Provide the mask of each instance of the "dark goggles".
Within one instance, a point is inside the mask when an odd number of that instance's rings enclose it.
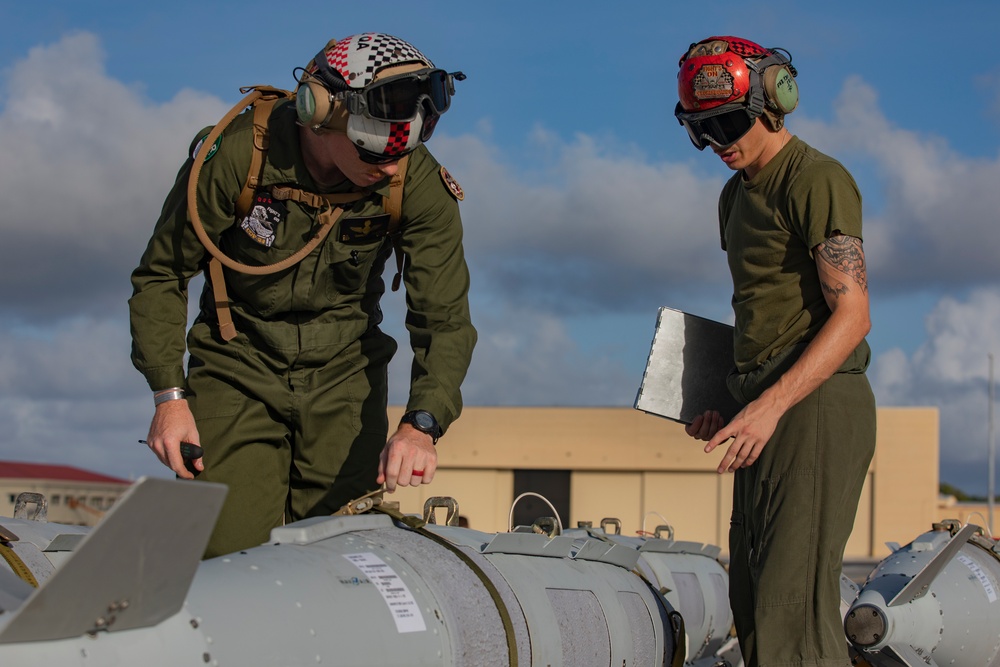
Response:
[[[685,112],[679,103],[675,108],[675,116],[687,132],[690,139],[696,148],[702,150],[710,144],[725,148],[742,138],[752,127],[757,117],[743,103],[728,104],[702,112]]]
[[[442,114],[450,107],[451,98],[454,93],[454,81],[467,78],[462,72],[449,73],[439,68],[420,72],[403,74],[372,83],[362,91],[350,92],[346,95],[347,110],[352,114],[362,114],[374,120],[390,122],[406,122],[416,118],[420,105],[426,101],[430,106],[434,116]]]
[[[385,155],[369,151],[359,146],[355,145],[358,154],[361,161],[368,164],[377,165],[385,165],[399,160],[408,153],[404,153],[399,155]]]

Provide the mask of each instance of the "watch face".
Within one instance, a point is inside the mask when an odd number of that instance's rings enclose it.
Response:
[[[435,424],[435,419],[431,414],[425,411],[416,411],[413,416],[415,424],[419,429],[429,430],[434,428]]]

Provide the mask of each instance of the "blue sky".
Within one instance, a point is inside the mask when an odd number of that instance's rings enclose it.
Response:
[[[468,74],[429,146],[467,190],[462,209],[473,280],[472,311],[482,337],[464,390],[469,405],[632,405],[648,350],[657,307],[665,305],[729,321],[729,275],[718,243],[714,204],[728,171],[713,155],[695,151],[674,118],[676,61],[688,44],[713,34],[735,34],[791,52],[803,101],[787,122],[793,133],[845,163],[862,188],[874,325],[872,379],[880,406],[932,405],[941,409],[941,479],[978,493],[986,492],[987,353],[1000,354],[1000,230],[1000,63],[993,48],[1000,6],[991,2],[794,3],[782,8],[740,3],[586,2],[501,3],[327,3],[289,7],[257,2],[137,3],[56,0],[39,4],[0,2],[0,230],[0,458],[68,463],[124,476],[165,473],[136,440],[145,436],[152,409],[144,382],[128,362],[128,274],[136,263],[193,133],[214,122],[239,98],[238,86],[261,83],[292,87],[292,69],[305,64],[328,39],[368,30],[388,31],[412,42],[440,66]],[[408,361],[402,353],[393,366],[393,401],[404,402]],[[384,302],[389,330],[400,338],[402,302],[396,294]]]

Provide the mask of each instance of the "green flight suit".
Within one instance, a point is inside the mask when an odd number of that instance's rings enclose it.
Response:
[[[840,612],[840,578],[844,550],[852,530],[866,474],[874,452],[876,433],[876,404],[865,373],[870,361],[870,346],[863,340],[829,379],[784,414],[756,462],[736,471],[730,537],[730,601],[746,667],[846,667],[850,666]],[[794,363],[830,317],[812,249],[837,234],[862,239],[862,198],[852,177],[842,165],[794,137],[751,180],[738,171],[727,183],[719,200],[720,232],[733,280],[735,372],[728,378],[730,391],[741,403],[749,403],[776,382]]]
[[[249,112],[236,117],[203,165],[198,184],[199,212],[207,234],[229,258],[248,265],[273,264],[300,249],[315,229],[318,210],[295,200],[279,201],[270,195],[270,186],[289,185],[311,193],[363,192],[366,196],[346,208],[330,235],[301,262],[274,275],[250,275],[225,268],[225,279],[237,338],[227,342],[221,339],[208,275],[197,318],[187,334],[188,374],[183,370],[189,280],[205,268],[209,257],[188,220],[186,187],[193,160],[186,160],[168,197],[142,260],[132,275],[133,295],[129,301],[133,344],[132,360],[154,391],[178,385],[186,389],[204,450],[205,469],[197,479],[227,483],[229,493],[206,556],[220,555],[267,541],[271,527],[309,516],[330,514],[349,500],[376,488],[378,458],[388,436],[386,369],[397,343],[380,330],[384,264],[393,252],[382,198],[390,192],[387,179],[364,191],[347,182],[328,190],[316,185],[303,162],[293,104],[279,103],[269,118],[270,148],[250,215],[236,221],[235,202],[247,178],[252,152],[252,124]],[[468,305],[469,276],[462,245],[462,228],[457,202],[444,183],[442,168],[423,146],[410,155],[402,202],[401,247],[405,255],[406,323],[414,355],[408,408],[430,410],[445,431],[463,408],[460,391],[476,340]]]

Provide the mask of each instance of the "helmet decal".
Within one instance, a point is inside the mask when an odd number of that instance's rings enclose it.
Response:
[[[678,77],[678,89],[680,100],[684,109],[691,111],[706,110],[742,99],[750,90],[750,72],[743,58],[727,52],[714,53],[689,57],[682,62]]]
[[[707,63],[700,68],[692,79],[692,85],[695,97],[700,100],[722,99],[727,100],[732,97],[735,89],[733,76],[721,63]]]
[[[410,43],[391,35],[380,33],[364,33],[338,40],[333,47],[325,52],[329,65],[339,73],[352,89],[363,88],[372,82],[376,74],[386,66],[412,62],[422,63],[432,69],[434,64]]]
[[[403,122],[389,122],[370,119],[363,115],[350,115],[346,130],[347,137],[357,146],[373,154],[386,157],[397,156],[401,157],[418,147],[422,142],[421,136],[427,117],[426,112],[422,109],[413,121]]]
[[[390,123],[388,139],[384,152],[387,155],[396,155],[405,151],[409,140],[411,122],[395,123]]]

